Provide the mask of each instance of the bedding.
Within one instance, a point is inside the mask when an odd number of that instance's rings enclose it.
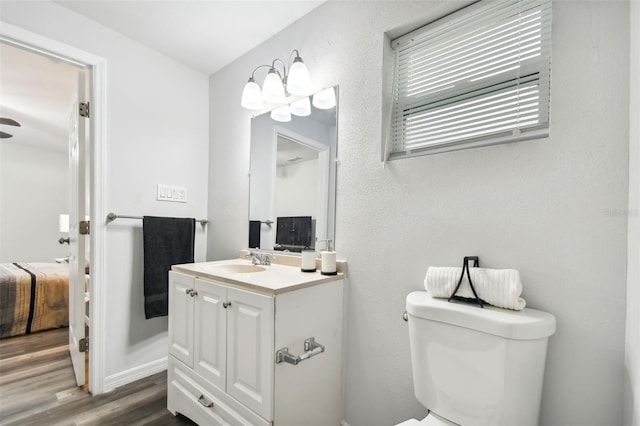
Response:
[[[54,263],[5,263],[0,265],[0,338],[25,334],[64,326],[68,326],[68,285],[69,265]]]

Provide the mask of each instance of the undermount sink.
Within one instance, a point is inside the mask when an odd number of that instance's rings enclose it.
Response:
[[[210,267],[210,271],[216,271],[222,273],[252,273],[261,272],[265,270],[266,268],[262,266],[250,264],[230,264],[226,265],[214,265]]]

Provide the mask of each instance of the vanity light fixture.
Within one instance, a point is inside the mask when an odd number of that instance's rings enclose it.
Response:
[[[312,103],[315,108],[322,109],[330,109],[336,106],[335,92],[333,88],[329,87],[313,95]]]
[[[280,122],[287,122],[291,121],[291,111],[289,105],[283,105],[283,106],[276,108],[272,110],[270,115],[273,120]]]
[[[305,97],[291,103],[290,108],[291,114],[302,117],[311,115],[311,106],[310,102],[309,97]]]
[[[282,103],[285,99],[285,91],[284,86],[283,79],[281,79],[280,74],[272,67],[269,71],[264,81],[263,86],[262,97],[265,102],[273,104]]]
[[[260,110],[264,108],[264,104],[260,87],[255,81],[252,76],[249,80],[245,86],[242,94],[241,105],[245,108],[252,110]]]
[[[251,110],[260,110],[264,108],[264,103],[277,104],[284,102],[286,98],[286,94],[301,96],[306,96],[310,95],[312,90],[309,72],[307,68],[304,64],[298,50],[291,51],[288,74],[285,62],[277,58],[273,60],[271,65],[260,65],[254,69],[243,91],[241,101],[241,106]],[[270,68],[261,88],[255,81],[255,72],[261,68]],[[282,73],[275,67],[278,61],[282,66]],[[295,58],[291,59],[295,52]]]

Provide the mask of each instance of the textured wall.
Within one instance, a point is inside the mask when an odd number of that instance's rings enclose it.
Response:
[[[464,255],[479,255],[484,266],[520,269],[529,306],[557,314],[558,330],[550,341],[542,407],[541,425],[614,425],[622,423],[627,217],[616,212],[627,208],[628,166],[629,2],[561,2],[554,2],[551,138],[416,158],[381,165],[382,79],[384,32],[420,21],[427,22],[461,6],[456,2],[328,2],[210,78],[211,118],[209,213],[214,222],[208,241],[210,259],[234,256],[246,243],[250,114],[238,106],[242,88],[253,67],[299,48],[317,86],[340,85],[336,241],[339,257],[348,260],[345,392],[346,420],[353,426],[391,425],[426,412],[414,399],[406,324],[401,319],[406,293],[420,289],[428,265],[459,265]]]
[[[640,273],[640,136],[640,110],[640,2],[632,2],[630,18],[630,117],[636,117],[635,121],[630,119],[629,180],[629,212],[627,266],[627,307],[626,330],[625,385],[625,415],[623,425],[640,425]]]

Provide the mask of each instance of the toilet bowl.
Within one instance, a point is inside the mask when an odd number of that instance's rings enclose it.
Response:
[[[458,425],[438,416],[434,413],[429,413],[425,418],[421,420],[411,419],[403,422],[395,426],[460,426]]]

